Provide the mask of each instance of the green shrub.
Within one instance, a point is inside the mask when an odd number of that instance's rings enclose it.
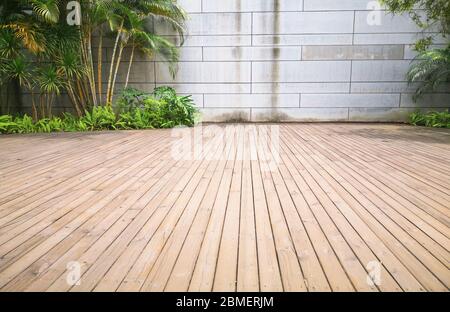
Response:
[[[416,62],[413,63],[408,71],[407,78],[410,83],[416,82],[420,84],[414,96],[414,100],[416,100],[423,96],[426,92],[431,92],[436,91],[438,87],[450,82],[450,45],[444,49],[434,49],[420,53],[416,58]]]
[[[12,129],[17,127],[17,124],[13,121],[13,117],[8,115],[2,115],[4,116],[0,116],[0,133],[11,133]]]
[[[124,88],[120,93],[118,98],[114,104],[114,109],[116,113],[120,114],[124,113],[128,113],[132,111],[137,108],[142,108],[143,103],[146,99],[150,97],[150,94],[146,92],[133,88]]]
[[[164,128],[170,128],[183,125],[190,126],[194,126],[198,112],[195,106],[191,96],[178,96],[173,88],[167,87],[159,87],[154,90],[153,94],[156,99],[160,101],[159,114],[160,112],[160,122],[159,127]]]
[[[422,126],[438,128],[450,128],[450,114],[448,110],[441,112],[431,112],[423,113],[418,111],[410,115],[410,124],[417,126]]]
[[[80,122],[86,126],[87,130],[93,131],[96,130],[107,130],[116,129],[116,116],[111,107],[94,107],[91,112],[86,111],[84,116],[80,118]]]
[[[84,116],[78,117],[68,113],[64,113],[62,117],[45,118],[34,122],[30,116],[26,115],[14,118],[11,116],[0,116],[0,133],[10,134],[15,133],[39,133],[84,131],[145,129],[158,128],[169,128],[179,126],[194,126],[198,112],[190,96],[178,96],[173,88],[167,87],[161,87],[154,90],[153,94],[147,94],[135,89],[127,89],[118,100],[121,104],[117,104],[114,110],[110,107],[98,106],[89,111],[86,111]]]

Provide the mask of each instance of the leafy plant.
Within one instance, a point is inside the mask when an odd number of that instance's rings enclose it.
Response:
[[[434,91],[441,85],[447,82],[450,82],[450,45],[444,49],[436,49],[420,53],[416,59],[417,61],[411,67],[407,75],[408,80],[410,83],[415,82],[422,82],[421,86],[416,91],[414,98],[416,100],[426,92]]]
[[[445,37],[450,33],[450,2],[447,0],[380,0],[381,3],[386,6],[389,11],[399,14],[403,13],[407,13],[417,25],[419,27],[424,30],[434,29],[436,31],[428,32],[427,36],[421,39],[416,42],[416,50],[422,52],[428,49],[433,42],[435,38],[439,34]]]
[[[0,71],[0,84],[6,84],[21,79],[21,87],[38,89],[34,95],[39,96],[39,108],[34,108],[33,117],[36,121],[39,117],[51,118],[51,106],[56,96],[60,95],[59,89],[63,89],[67,92],[75,111],[80,118],[88,108],[101,105],[106,90],[106,105],[111,106],[119,69],[124,60],[124,48],[131,48],[125,82],[127,87],[136,52],[140,52],[152,57],[159,55],[166,61],[171,72],[175,73],[175,65],[178,60],[178,49],[175,44],[156,34],[152,25],[156,23],[169,25],[183,41],[185,26],[186,14],[175,0],[158,0],[154,1],[140,0],[81,0],[76,2],[80,5],[82,23],[78,25],[69,25],[66,21],[70,0],[14,0],[0,2],[0,68],[9,70]],[[104,48],[103,41],[105,37],[113,37],[113,48],[108,60],[104,60]],[[103,91],[104,63],[110,63],[107,74],[107,89]],[[4,111],[10,113],[8,105],[1,105]],[[30,82],[26,81],[24,74],[31,75]],[[59,87],[56,78],[65,82]],[[51,67],[57,75],[49,75]],[[38,116],[42,111],[46,116]]]
[[[156,88],[153,93],[156,99],[161,100],[160,112],[162,121],[159,127],[165,128],[169,128],[182,125],[192,126],[195,123],[198,111],[195,106],[191,96],[178,96],[173,88],[164,86]]]
[[[407,76],[409,82],[420,82],[413,101],[417,101],[425,92],[436,90],[439,85],[450,81],[450,45],[443,49],[434,49],[430,47],[438,36],[447,38],[450,32],[450,1],[446,0],[382,0],[380,2],[387,7],[387,9],[393,13],[400,14],[407,13],[420,29],[426,32],[426,36],[416,42],[415,49],[419,53],[416,59],[412,64]]]
[[[92,111],[86,111],[84,116],[79,120],[86,125],[87,129],[92,131],[97,130],[102,130],[115,129],[116,120],[116,116],[111,107],[94,107]]]
[[[199,114],[190,96],[178,96],[173,88],[165,87],[155,89],[153,95],[134,89],[129,91],[132,105],[128,105],[126,111],[116,113],[110,106],[98,106],[86,111],[84,115],[80,117],[68,113],[64,113],[62,117],[58,117],[42,118],[36,121],[28,115],[19,116],[14,118],[8,115],[0,116],[0,133],[39,133],[85,131],[120,130],[162,128],[167,128],[179,126],[191,126],[195,124],[195,117]]]
[[[450,114],[448,110],[441,112],[433,112],[423,113],[419,111],[415,112],[410,115],[410,124],[417,126],[422,126],[440,128],[450,128]]]
[[[4,116],[0,116],[0,133],[10,133],[12,128],[16,127],[18,125],[13,121],[13,117],[8,115],[2,115]]]
[[[133,88],[124,88],[120,93],[118,98],[115,103],[114,107],[116,112],[120,114],[123,113],[130,112],[136,108],[142,107],[144,100],[148,98],[150,95],[149,93]]]
[[[14,119],[14,121],[17,125],[17,128],[13,129],[18,133],[32,133],[36,132],[36,129],[33,123],[33,119],[29,116],[27,115],[22,116],[24,117],[18,117]]]

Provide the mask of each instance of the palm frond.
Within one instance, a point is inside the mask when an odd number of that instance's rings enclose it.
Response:
[[[58,0],[30,0],[30,3],[34,12],[38,17],[49,23],[57,23],[59,20],[60,15],[60,11],[59,7],[60,5],[60,1]]]

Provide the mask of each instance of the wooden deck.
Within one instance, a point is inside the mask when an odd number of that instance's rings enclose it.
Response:
[[[228,145],[219,137],[203,133],[203,150],[181,159],[173,156],[174,138],[169,130],[16,136],[0,136],[0,291],[336,291],[448,291],[450,286],[449,218],[450,198],[450,131],[431,130],[398,125],[338,124],[279,124],[279,138],[264,134],[276,133],[270,125],[233,125],[227,127]],[[191,141],[200,142],[197,134]]]

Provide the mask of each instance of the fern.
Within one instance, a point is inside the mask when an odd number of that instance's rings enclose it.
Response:
[[[416,91],[414,98],[415,101],[420,98],[425,93],[434,91],[441,85],[450,81],[450,45],[446,49],[434,49],[419,54],[416,58],[407,75],[407,78],[410,83],[417,82],[421,83],[420,87]]]
[[[433,112],[423,113],[419,111],[414,113],[410,115],[410,124],[417,126],[422,126],[438,128],[450,128],[450,114],[448,110],[440,112]]]

